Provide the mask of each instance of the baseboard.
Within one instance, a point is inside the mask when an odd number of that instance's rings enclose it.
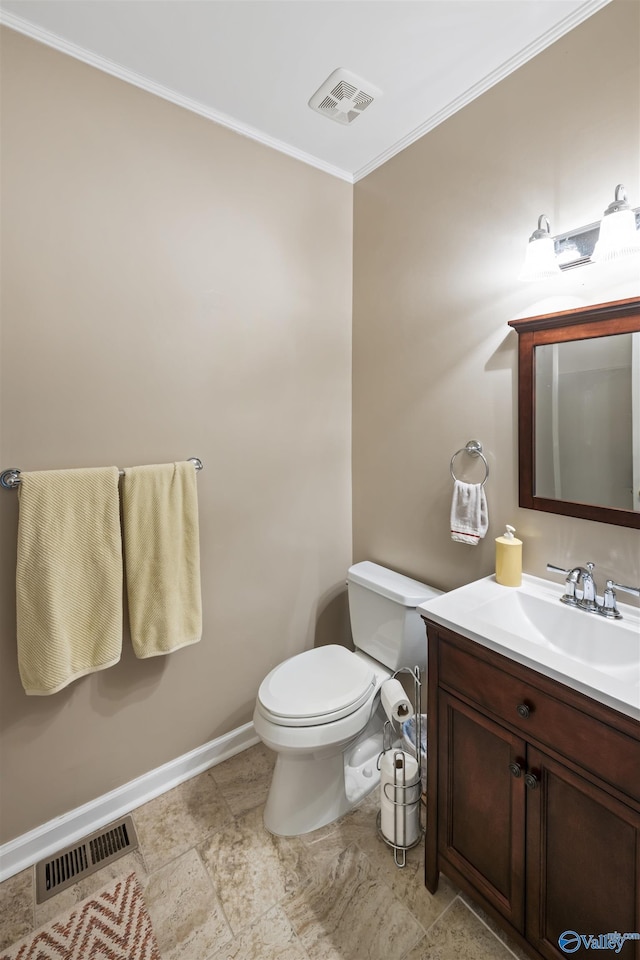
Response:
[[[194,776],[216,765],[259,742],[252,723],[250,722],[175,759],[111,791],[0,846],[0,882],[85,836]]]

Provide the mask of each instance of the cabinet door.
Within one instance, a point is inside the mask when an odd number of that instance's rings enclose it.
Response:
[[[579,944],[574,934],[598,937],[612,933],[640,933],[640,815],[631,808],[610,797],[606,792],[530,747],[528,753],[528,773],[536,778],[527,790],[527,938],[545,958],[561,958],[580,949],[580,956],[597,947]],[[640,960],[640,939],[626,941],[620,951],[601,946],[607,956],[615,956],[625,960]],[[565,931],[570,933],[564,946],[572,949],[559,949],[559,938]]]
[[[525,790],[524,786],[525,746],[523,741],[453,697],[441,692],[439,699],[438,778],[438,848],[440,860],[445,860],[520,931],[524,930],[524,852]]]

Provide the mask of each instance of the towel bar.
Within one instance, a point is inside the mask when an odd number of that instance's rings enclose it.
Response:
[[[0,486],[5,489],[9,490],[14,489],[21,483],[20,476],[21,471],[16,468],[10,468],[0,473]],[[202,461],[196,457],[189,457],[188,462],[193,462],[196,472],[203,469]],[[120,478],[125,475],[125,470],[120,469],[119,473]]]

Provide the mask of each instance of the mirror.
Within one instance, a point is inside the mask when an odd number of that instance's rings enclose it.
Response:
[[[626,300],[509,322],[519,338],[519,505],[532,509],[640,528],[640,298]]]

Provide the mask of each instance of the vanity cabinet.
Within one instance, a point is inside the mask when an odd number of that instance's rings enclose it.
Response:
[[[640,723],[574,690],[426,619],[429,649],[427,824],[425,869],[427,889],[436,892],[440,870],[465,891],[534,956],[557,960],[572,951],[561,951],[557,940],[564,931],[597,936],[610,933],[640,933]],[[628,940],[615,956],[640,960],[640,940]]]

